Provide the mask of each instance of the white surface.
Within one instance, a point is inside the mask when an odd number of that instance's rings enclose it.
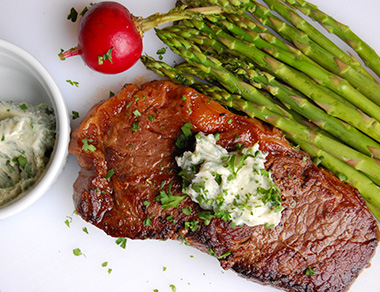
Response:
[[[0,207],[0,219],[2,219],[20,212],[31,205],[41,197],[54,183],[65,165],[68,152],[67,146],[70,136],[70,122],[66,105],[62,95],[54,80],[44,67],[30,54],[16,45],[0,39],[0,79],[3,82],[0,87],[0,95],[4,100],[13,101],[20,103],[25,102],[32,105],[47,104],[54,109],[56,120],[56,139],[54,148],[49,162],[44,172],[34,186],[27,191],[22,193],[15,199],[7,203]]]
[[[215,258],[176,242],[142,241],[128,240],[126,250],[116,245],[115,239],[107,236],[101,231],[86,223],[73,213],[72,192],[72,184],[76,178],[79,168],[74,157],[70,155],[66,167],[52,188],[39,200],[29,208],[16,215],[0,221],[0,292],[27,291],[152,291],[157,288],[160,292],[172,290],[169,285],[175,285],[178,292],[189,291],[278,291],[272,288],[261,286],[240,278],[231,271],[223,271]],[[81,119],[95,102],[108,97],[109,91],[118,92],[123,83],[138,83],[156,78],[154,74],[146,71],[141,64],[136,64],[129,72],[111,76],[99,74],[85,67],[79,57],[61,62],[57,55],[62,47],[66,49],[76,44],[76,24],[65,19],[71,7],[75,7],[79,10],[90,2],[86,0],[38,0],[34,1],[14,0],[10,1],[0,0],[0,38],[14,43],[25,49],[37,58],[49,71],[57,83],[65,99],[70,113],[74,110],[80,113]],[[380,5],[379,0],[338,0],[332,1],[314,0],[323,10],[337,17],[340,21],[349,25],[380,53],[380,27],[379,23]],[[158,11],[164,12],[173,7],[175,0],[124,0],[122,1],[136,16],[146,16]],[[380,251],[372,261],[372,267],[359,276],[349,291],[379,291],[377,280],[380,270]],[[154,57],[156,50],[164,46],[150,31],[144,38],[145,51]],[[80,248],[85,255],[77,257],[72,254],[74,248]],[[65,81],[69,79],[79,82],[79,87],[72,86]],[[64,223],[68,216],[72,217],[70,228]],[[79,124],[79,120],[72,121],[72,128]],[[171,55],[167,53],[163,60],[168,60]],[[108,262],[108,267],[102,267],[102,262]],[[85,226],[90,234],[81,231]],[[112,272],[108,273],[110,267]]]

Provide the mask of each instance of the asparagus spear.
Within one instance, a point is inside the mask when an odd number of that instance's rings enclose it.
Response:
[[[283,0],[295,8],[300,10],[303,13],[319,23],[326,28],[327,31],[336,35],[354,49],[359,55],[368,67],[372,69],[380,77],[380,58],[373,48],[372,48],[357,35],[346,25],[339,22],[332,17],[323,12],[316,6],[306,1],[302,0]]]
[[[246,56],[261,68],[270,73],[275,75],[287,83],[313,100],[329,114],[341,119],[351,125],[357,128],[376,140],[380,142],[380,123],[374,119],[356,110],[342,102],[333,98],[323,89],[315,84],[310,78],[296,70],[280,62],[266,54],[253,45],[245,43],[224,32],[223,30],[216,26],[212,26],[213,30],[202,21],[192,21],[192,23],[199,29],[208,33],[212,32],[225,45],[229,48],[236,51],[241,54]]]

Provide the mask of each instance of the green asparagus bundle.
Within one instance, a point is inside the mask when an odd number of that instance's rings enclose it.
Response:
[[[186,61],[174,67],[145,56],[141,58],[147,68],[178,83],[191,86],[217,100],[225,106],[231,107],[283,130],[287,138],[297,144],[313,158],[323,157],[322,165],[359,190],[374,215],[380,220],[380,86],[357,60],[342,50],[303,18],[297,14],[296,9],[326,24],[333,20],[323,15],[311,4],[302,0],[263,0],[268,6],[263,5],[254,0],[178,0],[192,7],[211,6],[219,5],[223,14],[202,16],[190,21],[185,20],[156,32],[160,39]],[[359,47],[364,47],[361,40]]]

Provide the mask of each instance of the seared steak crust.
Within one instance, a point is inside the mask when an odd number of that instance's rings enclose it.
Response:
[[[191,89],[163,81],[155,81],[142,86],[126,85],[118,95],[96,105],[73,133],[69,148],[70,152],[75,154],[82,169],[74,185],[74,200],[77,212],[87,221],[97,226],[111,236],[141,239],[183,239],[202,251],[213,251],[216,256],[227,255],[218,259],[224,269],[232,268],[241,275],[253,281],[290,291],[346,291],[363,268],[368,265],[378,243],[379,234],[377,225],[357,191],[326,171],[317,167],[306,154],[292,147],[283,137],[280,131],[261,122],[231,113],[215,102]],[[258,142],[262,151],[268,153],[266,166],[271,172],[276,185],[281,189],[284,209],[281,223],[273,229],[266,229],[262,226],[251,227],[245,226],[232,228],[230,223],[214,217],[207,226],[199,217],[200,207],[187,196],[175,207],[164,208],[156,198],[162,191],[177,196],[183,196],[175,158],[180,152],[175,145],[184,124],[189,122],[193,125],[193,132],[220,133],[219,144],[229,149],[235,149],[237,142],[249,147]],[[197,229],[185,228],[185,222],[200,222]],[[84,143],[95,145],[96,151],[88,150]],[[191,208],[191,214],[184,214],[183,208]],[[315,275],[307,275],[306,270],[314,270]]]

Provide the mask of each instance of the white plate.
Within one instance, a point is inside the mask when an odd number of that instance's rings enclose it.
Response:
[[[175,285],[178,292],[197,291],[220,292],[240,291],[273,292],[278,290],[250,282],[237,276],[231,271],[224,272],[215,258],[176,242],[144,241],[127,241],[126,250],[116,245],[115,240],[73,214],[72,185],[79,169],[75,158],[69,154],[68,163],[59,178],[46,194],[31,207],[16,215],[0,221],[0,292],[41,291],[115,291],[152,292],[155,288],[162,292],[172,292],[170,285]],[[139,63],[127,72],[113,76],[103,75],[92,71],[85,66],[79,57],[60,62],[57,55],[61,48],[66,49],[76,45],[76,32],[77,24],[66,19],[71,7],[76,7],[79,11],[91,1],[85,0],[38,0],[32,1],[14,0],[5,2],[0,11],[0,38],[15,43],[33,54],[51,73],[63,95],[70,113],[74,110],[80,113],[81,118],[71,122],[72,128],[77,125],[91,106],[98,101],[108,97],[109,91],[118,92],[124,83],[139,83],[157,78],[154,74],[148,71]],[[379,23],[380,0],[337,0],[333,1],[312,0],[324,10],[350,26],[380,52],[380,27]],[[164,12],[174,6],[176,0],[119,0],[137,16],[147,16],[155,12]],[[380,271],[380,252],[372,260],[372,267],[358,277],[349,292],[372,292],[379,291],[378,278]],[[153,32],[147,32],[144,38],[144,51],[155,57],[158,49],[164,46],[155,36]],[[80,248],[85,255],[77,257],[72,254],[74,248]],[[168,52],[163,59],[170,62],[177,58]],[[72,86],[66,80],[79,81],[79,87]],[[64,222],[73,218],[69,228]],[[107,267],[102,267],[103,262],[108,262]],[[85,226],[90,234],[82,231]],[[110,267],[112,272],[108,273]]]

